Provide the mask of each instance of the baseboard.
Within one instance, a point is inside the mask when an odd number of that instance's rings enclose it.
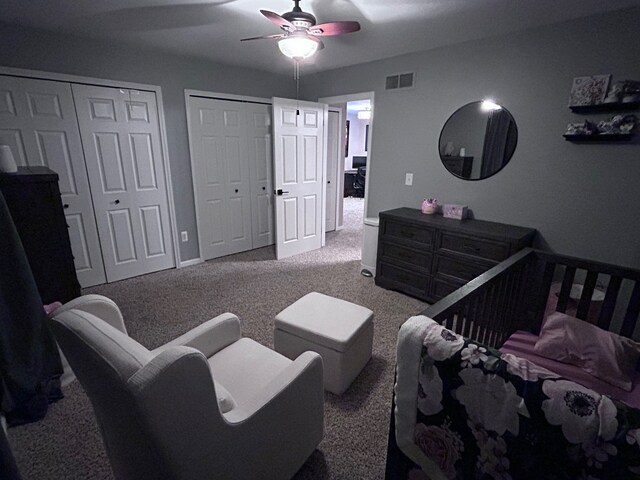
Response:
[[[182,268],[191,266],[203,263],[203,260],[200,258],[194,258],[196,259],[192,259],[180,262],[180,263],[178,268]]]

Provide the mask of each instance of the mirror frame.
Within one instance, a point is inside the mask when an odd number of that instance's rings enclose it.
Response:
[[[518,145],[519,133],[517,123],[514,117],[508,109],[502,105],[498,104],[502,109],[508,113],[514,125],[516,138],[514,144],[513,151],[506,162],[504,163],[502,167],[486,177],[470,178],[463,177],[452,172],[448,169],[444,163],[442,154],[440,150],[440,147],[442,139],[442,135],[447,125],[457,112],[471,105],[481,103],[487,100],[477,100],[475,101],[469,102],[458,108],[447,118],[439,134],[437,148],[440,161],[442,165],[448,173],[459,179],[467,181],[478,181],[487,179],[492,177],[504,169],[511,161]]]

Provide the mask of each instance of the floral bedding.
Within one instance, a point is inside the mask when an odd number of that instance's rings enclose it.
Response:
[[[388,477],[414,480],[433,479],[611,479],[640,479],[640,411],[559,376],[524,359],[489,348],[451,332],[427,317],[421,316],[410,319],[401,329],[398,344],[398,364],[395,397],[395,441],[405,459],[388,470]]]

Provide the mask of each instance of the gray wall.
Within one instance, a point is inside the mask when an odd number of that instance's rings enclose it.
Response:
[[[572,114],[567,107],[572,78],[576,76],[612,73],[613,80],[640,79],[640,9],[636,8],[542,28],[523,33],[423,52],[317,74],[303,83],[305,98],[315,98],[375,90],[375,115],[370,156],[369,215],[400,206],[419,207],[422,197],[437,197],[440,202],[468,204],[477,218],[534,227],[540,231],[542,244],[558,252],[640,268],[640,144],[620,145],[611,144],[593,145],[567,143],[562,136],[568,122],[579,122],[582,117]],[[517,122],[519,134],[518,146],[510,163],[498,174],[486,180],[471,182],[457,179],[446,171],[438,157],[438,137],[443,124],[452,112],[466,103],[489,97],[509,109]],[[416,85],[410,91],[383,92],[385,75],[416,70]],[[405,172],[414,172],[414,186],[404,186]]]
[[[0,65],[14,67],[150,84],[162,87],[166,119],[168,143],[178,230],[189,232],[189,242],[180,244],[181,260],[186,260],[198,257],[198,252],[194,201],[190,166],[184,94],[184,89],[193,89],[267,97],[276,96],[291,97],[295,91],[295,85],[289,75],[281,76],[254,70],[211,63],[202,60],[163,54],[134,48],[116,47],[101,42],[36,30],[17,27],[0,23]]]

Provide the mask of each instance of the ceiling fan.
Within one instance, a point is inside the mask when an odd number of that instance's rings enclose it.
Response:
[[[264,39],[276,39],[280,50],[284,55],[298,61],[302,60],[311,56],[318,50],[324,48],[324,43],[317,37],[336,36],[351,33],[360,30],[360,24],[356,21],[341,21],[326,23],[318,25],[315,16],[310,13],[302,11],[299,5],[300,0],[293,0],[295,4],[293,10],[280,15],[267,10],[259,10],[265,17],[284,31],[284,33],[242,39],[241,41]]]

